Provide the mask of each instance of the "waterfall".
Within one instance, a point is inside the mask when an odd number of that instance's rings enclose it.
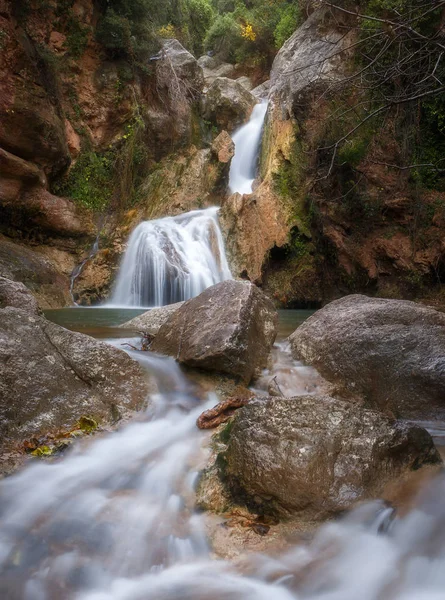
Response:
[[[217,218],[218,208],[214,207],[203,210],[196,210],[174,217],[168,217],[141,223],[132,233],[119,272],[111,300],[111,305],[126,306],[141,306],[146,307],[161,306],[189,299],[201,293],[204,289],[221,281],[232,278],[225,254],[224,245]]]
[[[232,193],[248,194],[252,193],[252,185],[254,181],[256,173],[256,166],[259,148],[261,140],[262,130],[268,106],[267,102],[263,102],[256,105],[253,110],[251,117],[248,123],[242,127],[234,134],[233,139],[235,146],[235,154],[231,163],[229,178],[229,188]]]

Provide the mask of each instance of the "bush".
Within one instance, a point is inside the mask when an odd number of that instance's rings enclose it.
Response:
[[[241,35],[241,30],[239,25],[232,14],[225,14],[217,17],[207,33],[204,43],[205,50],[212,51],[220,56],[224,60],[235,60],[236,52],[241,46],[243,42]]]
[[[274,37],[276,48],[279,49],[294,32],[301,22],[302,18],[301,12],[297,4],[289,4],[283,11],[280,19],[274,31]]]
[[[100,43],[113,54],[119,55],[128,53],[131,49],[131,28],[128,19],[115,13],[113,9],[109,9],[99,23],[96,34],[96,40]]]
[[[208,0],[188,0],[187,6],[188,12],[188,31],[190,38],[192,50],[197,57],[203,52],[205,37],[214,17],[214,11]]]

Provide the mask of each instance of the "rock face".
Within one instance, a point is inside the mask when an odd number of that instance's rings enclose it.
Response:
[[[15,282],[0,276],[0,309],[9,306],[22,309],[28,312],[37,314],[40,312],[37,301],[26,286],[19,282]]]
[[[224,458],[226,463],[225,476],[233,492],[243,500],[255,504],[260,511],[319,519],[349,508],[357,501],[380,496],[387,484],[406,472],[430,464],[439,464],[441,459],[427,431],[419,427],[391,421],[377,412],[367,410],[355,404],[339,401],[327,396],[301,396],[294,398],[267,399],[254,401],[238,411],[232,425]]]
[[[42,309],[49,308],[57,308],[71,303],[69,291],[69,279],[58,271],[50,261],[30,248],[13,242],[0,234],[0,276],[16,281],[23,282],[33,293],[39,302]]]
[[[351,44],[353,32],[346,33],[341,28],[335,29],[331,27],[327,30],[323,30],[322,24],[326,9],[322,8],[315,11],[295,33],[287,40],[278,53],[273,64],[270,77],[271,85],[271,96],[287,108],[288,116],[295,116],[298,111],[298,106],[303,91],[324,83],[331,83],[343,75],[345,63],[344,53]]]
[[[151,347],[153,351],[173,356],[180,362],[189,366],[211,371],[224,373],[237,377],[246,382],[251,380],[256,371],[266,366],[269,353],[276,336],[277,314],[271,301],[257,288],[248,282],[232,281],[225,281],[209,288],[198,296],[186,302],[161,328]]]
[[[48,321],[34,312],[9,306],[0,310],[0,448],[55,430],[71,427],[82,415],[90,415],[103,424],[110,423],[134,410],[142,409],[146,404],[150,386],[141,367],[124,352],[87,336],[69,331]]]
[[[157,335],[160,329],[168,320],[185,302],[179,302],[174,304],[152,309],[119,326],[125,329],[143,332],[155,336]]]
[[[247,121],[257,101],[255,97],[238,82],[234,80],[224,77],[220,77],[215,79],[209,88],[203,102],[202,113],[204,118],[213,122],[222,129],[226,129],[229,133]]]
[[[299,357],[315,367],[327,380],[340,386],[347,392],[362,396],[373,406],[391,409],[398,416],[409,418],[436,418],[445,416],[445,314],[413,302],[370,298],[358,295],[352,295],[330,303],[307,320],[289,337],[294,357]]]

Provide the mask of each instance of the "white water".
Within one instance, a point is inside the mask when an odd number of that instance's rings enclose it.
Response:
[[[191,298],[218,282],[232,278],[225,254],[224,245],[217,218],[218,208],[213,207],[203,210],[197,210],[174,217],[170,217],[141,223],[132,233],[119,272],[110,304],[118,306],[140,306],[145,307],[162,306]]]
[[[252,193],[252,186],[255,179],[258,154],[260,145],[263,126],[268,106],[267,102],[263,102],[256,105],[253,110],[251,117],[248,123],[240,128],[234,135],[233,139],[235,146],[235,153],[231,163],[229,178],[229,188],[232,193],[248,194]]]
[[[37,463],[0,482],[0,599],[12,600],[443,600],[445,596],[445,479],[438,479],[415,509],[403,519],[392,519],[394,511],[377,502],[361,507],[341,521],[323,525],[310,544],[297,546],[282,556],[252,556],[241,564],[210,560],[204,517],[193,510],[193,492],[198,470],[204,463],[199,450],[205,435],[196,429],[195,422],[198,415],[217,400],[213,397],[201,405],[174,360],[147,353],[130,352],[157,377],[159,389],[152,408],[143,420],[124,426],[119,432],[96,439],[54,464]]]

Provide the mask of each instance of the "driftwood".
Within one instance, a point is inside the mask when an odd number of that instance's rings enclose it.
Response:
[[[250,398],[244,397],[232,397],[218,404],[211,409],[205,411],[197,418],[197,427],[200,429],[211,429],[216,427],[222,423],[227,422],[233,415],[237,409],[246,405],[250,400]]]

